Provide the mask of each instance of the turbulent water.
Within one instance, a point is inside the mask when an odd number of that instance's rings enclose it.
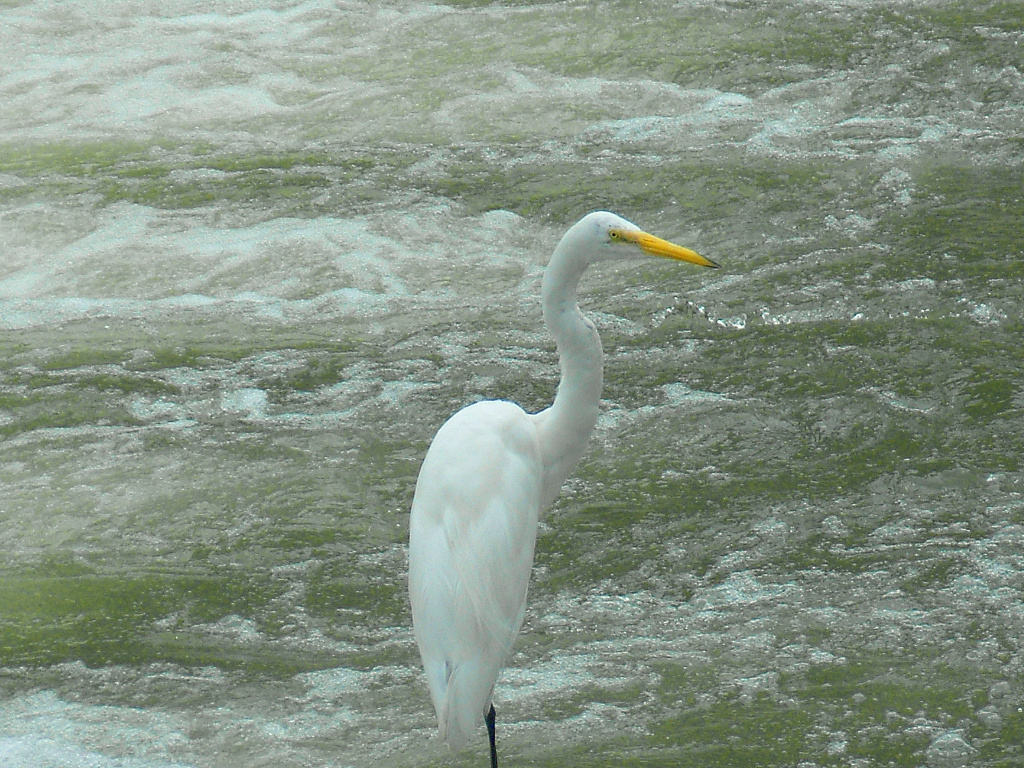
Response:
[[[1021,382],[1024,183],[1024,6],[1016,2],[828,0],[548,3],[173,2],[8,0],[0,5],[0,647],[0,764],[7,768],[187,768],[485,765],[485,733],[461,755],[439,745],[404,594],[408,511],[418,464],[436,428],[461,405],[499,396],[539,410],[553,398],[559,368],[537,304],[542,268],[563,230],[587,211],[604,207],[722,263],[718,272],[649,262],[597,267],[584,279],[582,304],[601,330],[607,354],[603,412],[589,453],[543,521],[524,631],[494,694],[504,766],[1018,766],[1024,764],[1024,401]]]

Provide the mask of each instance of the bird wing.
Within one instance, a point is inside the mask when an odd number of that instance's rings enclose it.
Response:
[[[462,744],[489,704],[497,675],[512,646],[523,619],[539,514],[542,474],[535,427],[523,410],[510,403],[489,400],[460,411],[439,430],[420,469],[410,522],[410,592],[415,630],[442,734],[455,749]]]

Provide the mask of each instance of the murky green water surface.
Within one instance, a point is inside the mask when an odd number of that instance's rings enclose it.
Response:
[[[404,581],[408,510],[419,462],[434,431],[458,407],[487,396],[544,408],[557,386],[557,361],[537,301],[543,265],[563,230],[589,209],[608,208],[722,263],[720,272],[697,272],[659,263],[600,266],[584,279],[583,304],[600,328],[607,355],[603,413],[589,453],[543,522],[525,629],[495,695],[504,765],[683,766],[1016,766],[1024,759],[1024,506],[1021,318],[1024,13],[1018,3],[772,3],[332,4],[105,4],[102,13],[29,1],[0,9],[0,45],[12,55],[0,83],[0,587],[0,756],[11,766],[482,766],[486,740],[455,756],[430,739],[435,725],[412,636]]]

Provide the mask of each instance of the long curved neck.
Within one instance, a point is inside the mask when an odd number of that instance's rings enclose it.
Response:
[[[544,487],[545,505],[553,500],[564,481],[577,465],[584,453],[598,417],[603,378],[603,351],[597,330],[579,309],[577,302],[577,285],[588,264],[573,256],[564,239],[556,250],[543,276],[542,299],[545,324],[556,341],[560,359],[561,377],[554,403],[538,415],[539,436],[545,469]]]

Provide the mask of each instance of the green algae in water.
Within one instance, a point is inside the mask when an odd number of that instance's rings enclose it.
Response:
[[[693,701],[718,687],[706,668],[690,668],[664,663],[659,666],[662,700],[677,701],[681,711],[648,724],[647,735],[598,740],[563,748],[545,749],[543,758],[533,758],[529,745],[513,746],[530,765],[646,766],[672,767],[792,766],[803,762],[839,767],[859,758],[875,765],[919,767],[930,741],[929,732],[917,727],[922,722],[951,729],[973,721],[972,701],[978,706],[987,699],[978,681],[967,673],[939,667],[927,670],[903,659],[880,655],[814,667],[802,675],[783,674],[777,679],[781,696],[773,696],[763,691],[745,698],[733,692],[718,695],[712,703],[694,706]],[[1011,759],[1021,744],[1020,713],[1010,713],[998,734],[970,727],[966,737],[980,747],[979,754],[992,759]],[[615,697],[614,702],[628,706],[630,702]]]
[[[962,290],[961,285],[985,287],[995,281],[1006,280],[1019,281],[1024,275],[1024,260],[1020,256],[1021,251],[1019,222],[1024,219],[1024,198],[1020,193],[1020,172],[1016,169],[936,162],[920,168],[913,176],[915,199],[908,211],[890,212],[882,219],[882,225],[899,243],[892,258],[883,260],[878,275],[882,279],[896,280],[918,277],[928,277]]]
[[[227,642],[222,646],[185,633],[159,633],[154,628],[157,622],[175,614],[187,615],[191,624],[217,621],[230,614],[255,614],[286,589],[282,584],[240,573],[214,578],[148,575],[116,577],[87,573],[60,575],[51,574],[51,563],[39,566],[47,576],[0,576],[0,603],[3,607],[3,617],[0,621],[0,648],[10,664],[42,666],[78,659],[89,665],[126,664],[138,665],[158,661],[172,661],[184,664],[217,664],[228,668],[275,669],[274,652],[265,648],[251,652]],[[66,563],[58,570],[71,571]],[[289,673],[295,662],[287,663]]]
[[[64,198],[96,194],[103,206],[123,202],[163,209],[189,209],[214,205],[251,206],[272,201],[282,215],[314,215],[336,212],[343,198],[353,203],[371,202],[394,188],[396,172],[421,158],[397,152],[383,152],[372,155],[298,152],[229,154],[218,154],[200,147],[174,148],[174,155],[159,144],[72,141],[52,143],[0,144],[0,172],[9,172],[32,182],[3,189],[5,199],[49,197]],[[374,185],[351,185],[371,175],[376,179]]]
[[[123,163],[144,161],[149,157],[150,146],[139,142],[123,141],[93,142],[54,141],[43,143],[0,143],[0,171],[28,175],[63,174],[85,177],[113,168]]]
[[[61,389],[54,392],[48,391],[44,395],[37,393],[22,396],[16,395],[0,395],[0,405],[6,404],[11,415],[8,420],[0,425],[0,436],[9,436],[45,429],[64,429],[97,425],[104,426],[137,426],[141,423],[123,403],[111,400],[108,393],[100,389],[83,388]]]

